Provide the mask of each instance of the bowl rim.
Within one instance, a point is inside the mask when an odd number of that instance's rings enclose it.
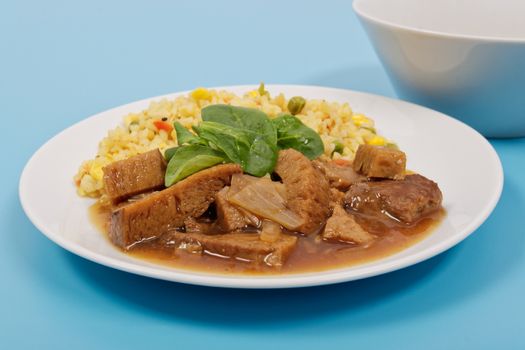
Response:
[[[412,33],[424,34],[432,37],[453,39],[466,40],[472,40],[495,43],[511,43],[516,44],[520,43],[525,44],[525,36],[521,38],[515,38],[496,36],[473,35],[469,34],[455,34],[434,30],[422,29],[407,25],[403,25],[395,22],[382,19],[367,13],[361,8],[359,6],[369,0],[353,0],[352,5],[353,9],[356,14],[363,19],[381,26],[395,28],[395,29]]]

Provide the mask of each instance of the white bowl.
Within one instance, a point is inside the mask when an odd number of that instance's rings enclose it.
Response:
[[[353,6],[389,76],[398,95],[402,98],[443,112],[466,122],[487,137],[514,137],[525,136],[525,0],[355,0]]]

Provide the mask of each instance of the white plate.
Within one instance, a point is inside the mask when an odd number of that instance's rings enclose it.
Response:
[[[20,200],[27,215],[39,230],[60,246],[80,256],[107,266],[141,275],[167,280],[200,285],[245,288],[279,288],[320,285],[360,279],[400,269],[433,257],[460,242],[477,229],[489,215],[499,200],[503,184],[503,170],[496,152],[482,136],[466,125],[448,116],[426,108],[401,101],[359,92],[322,87],[276,85],[266,87],[273,94],[282,92],[289,97],[296,95],[312,98],[348,102],[354,111],[362,112],[373,118],[380,133],[396,141],[408,155],[408,167],[438,182],[444,196],[444,206],[449,214],[436,230],[427,238],[406,250],[383,259],[356,266],[313,273],[266,276],[261,277],[200,273],[158,265],[131,257],[114,248],[90,222],[88,216],[88,208],[94,201],[76,196],[72,179],[81,161],[92,158],[96,153],[98,143],[108,131],[120,123],[124,115],[147,108],[150,102],[164,97],[173,98],[186,92],[156,97],[132,103],[103,112],[80,122],[58,134],[39,149],[28,162],[21,176],[19,188]],[[221,88],[240,94],[256,86],[235,86]]]

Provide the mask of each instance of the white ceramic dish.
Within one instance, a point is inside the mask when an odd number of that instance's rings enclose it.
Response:
[[[301,95],[307,98],[318,98],[349,103],[355,111],[363,112],[374,119],[379,132],[397,141],[399,145],[408,155],[408,167],[438,181],[444,195],[444,206],[448,213],[441,225],[425,240],[399,253],[380,260],[356,266],[314,273],[279,275],[261,277],[199,273],[166,267],[130,257],[112,246],[90,222],[88,216],[88,208],[94,201],[76,195],[72,179],[81,161],[92,158],[95,154],[99,140],[106,135],[107,131],[120,123],[124,114],[146,108],[151,100],[156,100],[162,97],[172,98],[182,93],[167,95],[139,101],[103,112],[80,122],[58,134],[39,149],[28,162],[21,176],[19,191],[21,203],[27,215],[39,230],[60,246],[78,255],[98,263],[118,269],[146,276],[185,283],[211,286],[249,288],[280,288],[321,285],[364,278],[399,269],[422,261],[438,254],[460,242],[480,226],[492,211],[500,197],[503,181],[503,173],[500,161],[495,151],[485,139],[471,128],[450,117],[416,105],[388,98],[352,91],[322,87],[274,85],[266,87],[272,94],[282,92],[287,96]],[[242,93],[256,86],[238,86],[223,88],[238,93]]]
[[[443,112],[464,121],[487,137],[514,137],[525,136],[525,55],[525,1],[520,0],[354,0],[354,9],[362,23],[398,94],[402,98]]]

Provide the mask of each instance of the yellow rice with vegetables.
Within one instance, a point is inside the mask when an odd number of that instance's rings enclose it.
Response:
[[[99,197],[104,193],[103,182],[103,167],[114,161],[121,160],[157,148],[163,150],[177,145],[176,133],[172,126],[174,121],[179,121],[183,126],[190,128],[201,121],[201,108],[211,104],[225,104],[260,109],[272,119],[282,113],[289,113],[289,100],[282,94],[271,96],[262,85],[259,89],[248,92],[241,97],[229,92],[198,88],[187,95],[170,100],[164,99],[150,103],[148,109],[125,116],[122,124],[109,132],[99,145],[96,157],[83,162],[74,178],[78,194],[82,196]],[[295,116],[319,134],[324,143],[325,151],[324,156],[339,159],[352,160],[359,144],[387,145],[392,143],[375,132],[374,121],[361,114],[354,113],[348,103],[331,102],[323,100],[309,99]]]

